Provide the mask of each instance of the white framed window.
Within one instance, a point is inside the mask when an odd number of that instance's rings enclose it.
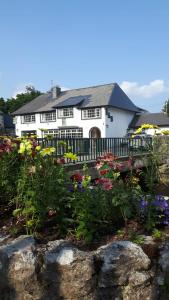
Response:
[[[28,131],[21,131],[21,136],[27,136],[36,135],[37,133],[37,131],[35,130],[32,130]]]
[[[13,117],[13,124],[17,124],[17,117],[15,117],[17,116]]]
[[[99,108],[92,108],[88,109],[83,109],[82,112],[82,119],[92,119],[101,118],[101,109]]]
[[[72,128],[70,129],[61,129],[59,133],[60,133],[60,138],[82,138],[83,136],[83,130],[82,128],[78,128],[74,129]]]
[[[22,124],[31,123],[35,123],[36,121],[35,114],[27,114],[29,115],[25,115],[21,116],[21,122]]]
[[[45,130],[44,133],[44,137],[50,135],[54,137],[59,138],[59,130],[55,129],[51,129],[49,130]]]
[[[83,136],[83,129],[81,128],[71,128],[69,129],[55,129],[45,130],[44,133],[44,137],[50,135],[54,136],[52,137],[61,138],[82,138]]]
[[[72,118],[73,116],[73,107],[68,107],[70,108],[66,108],[58,109],[58,118]]]
[[[43,113],[40,115],[40,122],[43,122],[41,123],[46,122],[55,122],[56,120],[56,111],[53,112]]]

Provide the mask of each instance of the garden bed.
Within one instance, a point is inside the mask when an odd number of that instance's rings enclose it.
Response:
[[[35,138],[11,139],[13,138],[4,138],[0,146],[0,170],[1,210],[0,208],[1,218],[0,222],[1,228],[1,234],[15,236],[22,234],[34,235],[39,242],[59,239],[64,238],[71,241],[84,249],[94,249],[101,245],[111,241],[124,240],[130,240],[139,243],[143,242],[142,236],[151,234],[159,238],[164,238],[166,229],[164,229],[169,223],[169,205],[167,200],[161,195],[156,195],[155,191],[159,180],[159,168],[156,153],[151,148],[148,154],[148,163],[144,170],[134,169],[134,158],[130,157],[126,163],[120,161],[109,152],[96,160],[95,167],[98,171],[99,177],[94,181],[91,180],[86,166],[83,167],[82,174],[76,173],[70,176],[66,171],[64,164],[65,159],[75,163],[77,158],[76,154],[71,152],[65,153],[63,157],[56,157],[55,153],[56,149],[52,147],[41,149]],[[125,172],[126,164],[129,171]]]

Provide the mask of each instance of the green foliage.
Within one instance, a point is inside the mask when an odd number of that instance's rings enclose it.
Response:
[[[0,100],[0,112],[6,113],[7,111],[6,107],[6,103],[4,99],[4,98],[1,97]]]
[[[18,94],[17,93],[16,98],[9,98],[5,103],[5,108],[4,108],[6,112],[11,113],[18,109],[25,104],[31,101],[40,95],[41,95],[41,92],[37,90],[32,86],[27,86],[26,89],[26,93]]]
[[[144,242],[144,236],[137,233],[138,232],[131,231],[129,234],[129,239],[134,243],[139,244],[137,245],[142,245]]]
[[[168,117],[169,115],[169,100],[168,98],[165,102],[165,103],[163,107],[162,111],[167,113]]]
[[[3,159],[0,159],[0,203],[7,204],[7,203],[11,203],[11,201],[14,197],[16,193],[17,184],[17,180],[19,175],[20,167],[20,163],[21,163],[18,159],[18,155],[17,150],[14,150],[14,151],[10,153],[6,153],[3,155]]]
[[[63,219],[65,218],[66,206],[66,197],[68,196],[68,192],[65,185],[66,181],[66,175],[61,165],[54,164],[52,156],[48,156],[44,159],[38,155],[35,161],[34,159],[32,166],[32,160],[27,157],[22,165],[18,181],[17,188],[17,194],[14,200],[16,207],[15,214],[19,212],[19,217],[22,216],[25,222],[25,226],[28,234],[32,234],[39,228],[43,225],[45,221],[48,217],[48,212],[52,210],[56,215],[56,222],[63,230],[65,226]]]
[[[153,231],[152,236],[153,238],[158,239],[159,239],[163,238],[163,232],[155,228]]]

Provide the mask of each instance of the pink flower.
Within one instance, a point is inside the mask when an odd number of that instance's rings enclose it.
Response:
[[[113,186],[112,183],[104,183],[102,186],[104,190],[111,190]]]

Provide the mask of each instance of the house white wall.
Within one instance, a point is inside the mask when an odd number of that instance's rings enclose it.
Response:
[[[21,132],[24,131],[31,131],[36,130],[37,132],[38,137],[41,137],[42,133],[40,129],[57,129],[60,127],[65,126],[63,127],[70,126],[76,126],[82,128],[83,128],[83,135],[84,139],[89,137],[89,132],[92,127],[97,127],[100,129],[101,133],[101,137],[106,137],[106,124],[105,126],[106,121],[105,112],[105,108],[101,107],[101,118],[97,119],[92,119],[82,120],[81,115],[81,109],[78,109],[74,107],[73,112],[74,110],[74,117],[72,118],[66,118],[65,121],[61,121],[64,120],[57,117],[57,111],[56,114],[56,122],[50,122],[48,123],[40,122],[40,114],[36,114],[36,121],[35,123],[23,124],[21,122],[21,116],[16,116],[15,118],[16,134],[17,136],[21,136]]]
[[[101,109],[101,118],[95,119],[87,119],[83,120],[81,116],[82,110],[74,107],[73,112],[74,110],[74,118],[69,118],[63,119],[58,117],[56,112],[56,122],[47,122],[49,123],[40,122],[40,114],[36,114],[36,123],[22,124],[21,121],[21,116],[16,116],[16,135],[21,136],[21,131],[31,131],[36,130],[38,137],[42,137],[42,133],[40,129],[57,129],[60,127],[72,127],[76,126],[82,128],[83,128],[83,137],[88,139],[90,130],[92,127],[96,127],[100,129],[101,135],[102,138],[107,137],[123,137],[127,134],[127,129],[131,121],[134,116],[134,112],[131,112],[115,108],[111,108],[107,109],[107,110],[113,118],[112,122],[106,113],[106,109],[103,106]]]
[[[134,112],[133,112],[122,110],[115,108],[110,108],[107,110],[113,118],[113,119],[112,123],[110,119],[106,114],[106,137],[123,137],[126,135],[128,127],[135,114]]]

